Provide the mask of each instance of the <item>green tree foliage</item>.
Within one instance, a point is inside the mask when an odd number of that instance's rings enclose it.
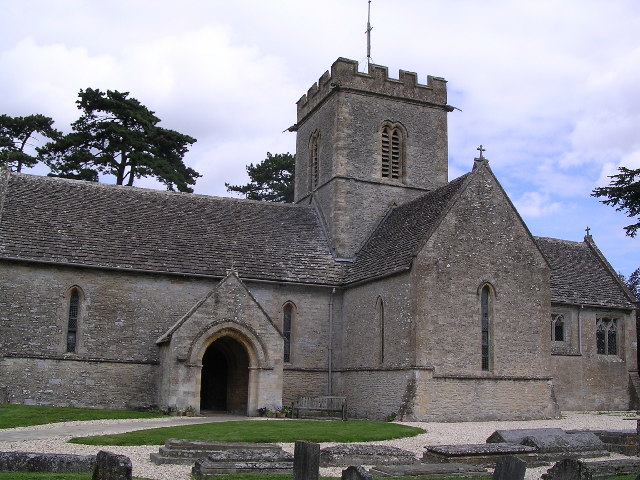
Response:
[[[98,174],[114,175],[117,185],[132,186],[136,178],[153,177],[165,184],[168,190],[193,191],[188,185],[194,185],[200,174],[183,163],[183,157],[195,139],[189,136],[157,126],[161,119],[134,98],[130,98],[128,92],[106,91],[88,88],[79,92],[79,98],[76,102],[83,115],[72,124],[72,132],[44,146],[39,151],[44,162],[52,169],[52,176],[98,181]]]
[[[620,167],[617,174],[610,177],[612,180],[608,187],[601,187],[594,189],[591,196],[600,197],[607,197],[607,200],[601,200],[602,203],[614,206],[619,211],[626,211],[627,216],[631,218],[635,217],[636,223],[625,227],[626,235],[634,238],[640,228],[640,169],[630,169],[626,167]]]
[[[23,167],[31,167],[37,164],[39,160],[36,155],[32,155],[27,152],[33,151],[35,154],[35,141],[39,140],[38,137],[49,139],[56,139],[61,133],[53,128],[53,119],[40,114],[31,115],[23,117],[12,117],[4,114],[0,116],[0,165],[4,165],[17,172],[21,171]]]
[[[636,296],[639,301],[640,299],[640,267],[633,271],[628,278],[621,274],[619,274],[622,280],[630,291]]]
[[[293,202],[294,194],[295,156],[289,153],[272,155],[269,151],[265,160],[255,165],[251,164],[246,167],[247,172],[252,182],[245,185],[239,186],[226,183],[227,191],[242,193],[247,199],[277,202]]]

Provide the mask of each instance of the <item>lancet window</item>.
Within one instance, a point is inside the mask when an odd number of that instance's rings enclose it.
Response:
[[[552,313],[551,316],[551,337],[552,341],[566,341],[566,336],[565,332],[566,324],[564,314],[558,313]]]
[[[75,287],[71,292],[69,299],[68,310],[67,327],[66,350],[68,353],[72,353],[76,352],[77,344],[77,339],[78,321],[80,310],[80,296],[77,289]]]
[[[295,312],[294,306],[290,301],[283,306],[283,327],[282,331],[284,339],[284,343],[283,360],[287,363],[291,362],[291,348],[292,328],[292,324],[294,320]]]

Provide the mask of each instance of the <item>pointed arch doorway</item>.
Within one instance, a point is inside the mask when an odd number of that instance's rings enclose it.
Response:
[[[202,359],[200,402],[200,411],[221,411],[244,415],[247,415],[249,387],[249,369],[250,361],[246,348],[239,342],[228,335],[215,340],[206,349]]]

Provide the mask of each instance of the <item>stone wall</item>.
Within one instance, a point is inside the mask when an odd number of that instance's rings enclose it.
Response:
[[[553,399],[551,380],[541,378],[494,378],[452,377],[427,378],[424,382],[417,382],[417,386],[413,414],[414,419],[424,421],[471,421],[555,418],[560,413]]]
[[[380,369],[340,370],[334,374],[335,394],[347,397],[347,409],[349,417],[364,417],[382,420],[391,415],[397,415],[402,412],[407,395],[406,393],[412,382],[413,372],[407,369]]]
[[[336,367],[344,369],[384,369],[390,367],[406,367],[413,364],[413,332],[413,300],[410,296],[411,289],[408,274],[401,274],[351,288],[345,291],[342,324],[339,330],[340,338],[337,342]],[[383,319],[381,319],[377,304],[381,300],[383,304]]]
[[[158,365],[148,364],[78,361],[67,359],[5,358],[0,362],[0,381],[7,384],[9,402],[36,405],[46,405],[124,409],[146,408],[157,404],[156,377]]]
[[[569,354],[558,353],[550,356],[551,366],[554,373],[554,385],[556,397],[560,408],[564,410],[622,410],[630,408],[630,388],[633,388],[629,376],[635,374],[635,348],[636,336],[633,318],[628,312],[574,307],[569,309],[565,306],[563,311],[572,310],[573,315],[567,316],[572,322],[571,329],[578,333],[569,339],[572,347]],[[596,317],[602,315],[617,317],[621,323],[618,333],[619,347],[617,355],[601,355],[596,352]]]

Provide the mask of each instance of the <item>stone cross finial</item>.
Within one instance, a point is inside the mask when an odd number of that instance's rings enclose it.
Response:
[[[589,236],[590,236],[590,229],[591,231],[590,227],[587,226],[585,230],[586,230],[586,235]]]
[[[474,170],[484,163],[487,163],[487,159],[485,158],[483,154],[486,150],[486,148],[485,150],[481,144],[477,149],[480,153],[479,157],[475,158],[474,159],[473,170]]]

